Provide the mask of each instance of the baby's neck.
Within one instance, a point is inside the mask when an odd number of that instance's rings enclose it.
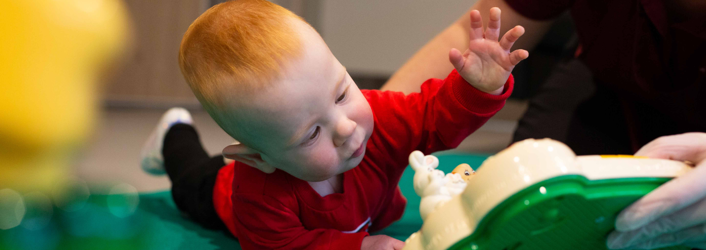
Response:
[[[330,179],[318,182],[308,182],[311,187],[322,197],[324,197],[330,194],[337,193],[343,193],[343,174],[339,174],[330,178]]]

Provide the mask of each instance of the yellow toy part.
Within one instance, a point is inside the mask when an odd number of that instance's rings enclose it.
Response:
[[[0,189],[11,188],[20,191],[51,191],[67,174],[72,155],[84,142],[92,129],[96,110],[96,90],[101,77],[117,56],[125,51],[128,32],[128,21],[125,7],[120,0],[0,0],[0,75],[2,79],[0,94],[0,161]]]
[[[471,166],[467,164],[463,163],[463,164],[458,165],[451,173],[460,175],[462,179],[466,182],[469,182],[475,173],[475,172]]]

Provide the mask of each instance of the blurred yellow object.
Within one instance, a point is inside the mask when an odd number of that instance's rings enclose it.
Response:
[[[65,179],[75,151],[82,145],[93,128],[96,109],[96,91],[98,83],[119,54],[125,52],[128,33],[128,19],[125,7],[120,0],[0,0],[0,113],[0,188],[11,188],[23,192],[34,190],[47,192],[56,189]]]

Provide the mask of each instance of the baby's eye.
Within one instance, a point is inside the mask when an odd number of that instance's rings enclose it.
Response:
[[[338,97],[335,102],[337,104],[344,100],[347,94],[347,89],[343,94]]]
[[[314,132],[307,140],[307,141],[311,141],[315,139],[318,135],[320,130],[320,127],[317,126]]]

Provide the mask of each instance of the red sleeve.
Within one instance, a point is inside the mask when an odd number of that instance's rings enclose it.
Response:
[[[502,108],[512,91],[514,81],[512,75],[507,79],[502,95],[492,95],[476,89],[468,83],[454,70],[444,80],[436,79],[427,80],[421,87],[421,92],[405,95],[399,92],[385,91],[367,91],[366,95],[375,115],[375,125],[373,141],[376,150],[375,154],[391,158],[395,171],[401,173],[399,166],[407,166],[407,158],[412,151],[419,150],[426,154],[457,147],[461,141],[481,126],[492,116]]]
[[[557,17],[567,10],[573,5],[575,0],[505,0],[508,5],[514,10],[518,12],[522,16],[535,20],[547,20],[552,19]]]
[[[239,195],[234,197],[233,211],[235,216],[238,239],[243,249],[360,249],[363,238],[369,235],[367,232],[347,233],[331,229],[318,229],[308,230],[303,226],[296,213],[274,198],[263,195]]]

